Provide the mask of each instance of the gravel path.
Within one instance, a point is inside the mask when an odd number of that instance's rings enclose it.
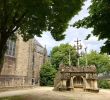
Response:
[[[38,87],[34,88],[23,90],[10,91],[4,92],[0,92],[0,97],[12,96],[19,95],[24,95],[30,98],[32,99],[30,100],[110,100],[110,90],[101,89],[99,93],[95,93],[83,92],[65,92],[53,91],[53,87]]]

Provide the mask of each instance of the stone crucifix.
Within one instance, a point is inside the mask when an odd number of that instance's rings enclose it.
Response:
[[[79,68],[79,56],[80,58],[79,50],[82,49],[82,46],[80,42],[82,41],[80,39],[79,41],[77,37],[77,40],[73,42],[76,42],[76,45],[73,46],[76,48],[77,52],[77,65]]]

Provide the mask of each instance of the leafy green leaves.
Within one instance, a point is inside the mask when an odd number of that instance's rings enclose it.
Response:
[[[52,65],[54,65],[56,70],[57,69],[59,68],[59,64],[64,63],[62,64],[69,65],[69,52],[70,54],[71,65],[76,65],[77,59],[77,54],[75,48],[68,44],[62,44],[59,46],[57,46],[52,49],[51,54],[51,61]]]
[[[45,31],[50,31],[55,40],[60,40],[64,38],[65,36],[63,33],[66,29],[68,27],[68,23],[71,18],[78,13],[79,9],[80,10],[84,0],[47,0],[10,0],[1,0],[0,3],[0,27],[1,31],[8,31],[6,34],[8,34],[10,33],[11,35],[8,36],[16,35],[17,34],[13,34],[17,29],[20,29],[21,33],[21,36],[25,39],[23,40],[27,40],[33,37],[35,36],[33,35],[41,36],[42,32]],[[1,35],[1,32],[0,33]]]
[[[100,54],[94,51],[92,51],[92,52],[88,54],[83,57],[80,58],[80,64],[84,66],[85,66],[86,61],[86,57],[87,57],[88,65],[95,65],[97,69],[97,72],[100,73],[110,71],[110,57],[108,55],[104,54]]]
[[[110,89],[110,86],[109,81],[105,80],[99,80],[98,82],[99,88],[108,89]]]
[[[110,51],[109,51],[110,45],[109,47],[107,46],[106,46],[108,42],[110,39],[110,0],[92,0],[92,4],[89,8],[89,16],[84,18],[85,19],[80,20],[75,23],[74,24],[73,26],[78,28],[82,27],[87,28],[93,28],[92,34],[96,36],[98,36],[99,40],[102,39],[106,39],[108,40],[106,43],[105,41],[105,46],[102,48],[107,50],[105,51],[108,52],[110,52]]]
[[[40,73],[40,85],[43,86],[52,86],[54,83],[54,79],[56,71],[53,66],[52,66],[50,62],[46,62],[42,67]]]
[[[2,53],[6,52],[4,50],[7,40],[10,38],[16,39],[17,35],[18,34],[22,36],[24,41],[27,41],[35,36],[41,37],[41,34],[45,31],[50,31],[50,32],[54,39],[58,41],[64,39],[65,35],[63,33],[66,29],[68,27],[68,23],[70,19],[80,11],[84,0],[0,0],[0,61],[3,59],[1,59],[4,54]],[[16,32],[21,31],[18,33]]]

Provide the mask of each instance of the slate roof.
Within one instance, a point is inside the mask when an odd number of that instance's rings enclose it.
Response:
[[[45,48],[35,39],[34,38],[34,43],[36,48],[36,52],[43,54],[46,54],[47,52],[46,48]]]
[[[38,46],[42,47],[43,49],[43,46],[35,39],[34,38],[34,43]]]

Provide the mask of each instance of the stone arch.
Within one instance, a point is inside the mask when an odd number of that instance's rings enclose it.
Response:
[[[73,79],[73,84],[74,88],[83,88],[84,86],[84,80],[83,76],[75,76]]]

